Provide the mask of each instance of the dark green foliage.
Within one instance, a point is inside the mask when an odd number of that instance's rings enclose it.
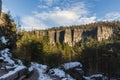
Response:
[[[30,62],[38,62],[43,64],[44,62],[43,45],[40,41],[35,39],[34,36],[26,35],[27,36],[23,36],[22,40],[19,40],[17,46],[18,47],[17,52],[14,56],[15,56],[21,59],[22,61],[23,59],[23,62],[27,65],[29,65]]]
[[[46,54],[45,60],[46,64],[50,66],[51,67],[55,67],[60,65],[63,61],[63,59],[61,53],[48,53],[50,54]]]
[[[0,28],[2,31],[2,36],[6,36],[7,39],[9,39],[7,43],[6,47],[10,48],[11,52],[15,52],[14,51],[16,48],[16,24],[13,22],[11,17],[10,14],[2,13],[1,15],[1,19],[3,22],[0,27]]]
[[[111,77],[117,75],[115,74],[120,75],[120,68],[119,70],[120,64],[120,42],[107,41],[99,42],[90,38],[89,37],[86,41],[82,41],[79,43],[78,43],[81,48],[83,46],[79,55],[77,55],[79,61],[81,61],[84,65],[84,69],[85,73],[90,74],[100,73],[104,73],[108,76]]]
[[[33,61],[41,63],[46,64],[52,67],[60,65],[62,63],[72,61],[80,61],[84,65],[84,69],[85,73],[90,74],[88,75],[101,72],[99,73],[104,73],[109,76],[117,74],[120,74],[120,69],[119,71],[120,63],[120,46],[119,48],[120,44],[119,29],[117,33],[116,31],[114,36],[113,34],[113,39],[108,40],[99,42],[94,38],[91,36],[88,37],[78,43],[76,43],[74,47],[70,47],[68,44],[64,43],[60,43],[50,44],[49,41],[49,37],[47,31],[44,36],[40,36],[40,34],[37,34],[36,36],[36,31],[32,31],[28,32],[24,31],[21,33],[20,32],[20,37],[18,38],[17,45],[17,51],[16,56],[23,60],[23,62],[27,65],[29,65],[29,62]],[[103,26],[110,27],[114,28],[114,30],[120,28],[120,22],[114,21],[112,22],[101,22],[84,25],[78,26],[74,26],[57,28],[47,29],[50,30],[63,30],[67,28],[71,28],[72,29],[77,28],[86,29],[90,29]],[[115,48],[112,53],[111,50],[113,47]],[[42,30],[40,31],[45,31],[43,30]],[[39,35],[40,37],[37,36]],[[20,38],[21,36],[21,40]]]
[[[0,39],[0,50],[3,50],[5,48],[5,44],[2,43]]]

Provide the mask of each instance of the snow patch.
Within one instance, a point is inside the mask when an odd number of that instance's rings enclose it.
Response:
[[[18,64],[22,66],[23,66],[23,62],[21,60],[17,60]]]
[[[0,77],[0,80],[2,80],[10,76],[23,69],[25,69],[25,66],[19,66],[12,71],[10,71],[6,74]]]
[[[64,71],[57,68],[53,68],[55,69],[50,69],[49,73],[53,75],[55,75],[61,77],[65,77],[65,72]]]
[[[49,73],[53,76],[59,76],[57,77],[62,78],[62,80],[75,80],[73,78],[62,70],[57,68],[52,68],[54,69],[50,69]]]
[[[6,39],[5,40],[5,36],[2,36],[0,40],[3,41],[1,42],[5,44],[9,41]]]
[[[4,61],[6,61],[10,64],[15,64],[15,62],[9,57],[8,52],[9,54],[9,49],[7,48],[3,50],[2,49],[1,54],[4,59]]]
[[[1,54],[0,59],[2,59],[3,60],[3,63],[6,63],[6,65],[4,65],[0,68],[5,70],[5,69],[13,69],[6,74],[4,74],[3,76],[0,77],[0,80],[2,80],[11,76],[15,74],[18,72],[26,68],[25,66],[23,66],[22,61],[18,60],[18,64],[15,64],[15,61],[11,59],[12,54],[9,52],[9,49],[7,48],[4,49],[5,49],[0,51],[0,54]],[[2,41],[2,43],[7,44],[8,40],[5,38],[5,36],[2,36],[0,39]],[[6,62],[7,62],[7,63]]]
[[[103,75],[101,74],[96,74],[91,76],[90,77],[90,78],[97,77],[103,77]]]
[[[62,64],[61,67],[62,67],[66,70],[67,70],[80,66],[78,67],[82,67],[82,64],[79,62],[70,62],[68,63]]]
[[[50,78],[51,77],[46,74],[45,73],[48,67],[45,65],[40,64],[36,63],[31,63],[31,66],[38,71],[39,76],[38,80],[54,80]]]

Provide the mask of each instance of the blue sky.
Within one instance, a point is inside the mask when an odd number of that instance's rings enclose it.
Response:
[[[3,11],[5,12],[10,11],[12,16],[14,17],[18,16],[20,17],[20,21],[23,29],[24,27],[26,30],[37,29],[44,29],[52,27],[66,26],[71,25],[75,25],[86,24],[95,22],[100,21],[105,21],[120,20],[120,0],[3,0]]]

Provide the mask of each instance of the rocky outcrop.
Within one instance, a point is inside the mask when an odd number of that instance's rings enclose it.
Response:
[[[100,26],[102,27],[98,27],[97,33],[97,37],[98,41],[107,40],[105,39],[110,39],[111,38],[113,34],[113,30],[112,27],[108,27]]]
[[[55,40],[56,36],[55,31],[54,30],[50,30],[49,32],[48,30],[48,33],[50,44],[55,44],[56,38]]]
[[[74,31],[73,44],[74,44],[80,41],[82,38],[83,29],[75,28]]]
[[[47,35],[47,31],[45,30],[37,30],[35,31],[34,32],[34,33],[37,38],[41,38],[46,35]]]
[[[73,41],[72,36],[72,30],[69,28],[65,30],[64,43],[66,43],[70,46],[72,46],[72,39]]]
[[[114,34],[115,37],[115,35],[116,29],[118,30],[119,33],[120,29],[118,29],[117,28],[119,28],[120,27],[115,27],[115,28],[106,26],[100,26],[98,27],[94,27],[89,29],[85,28],[78,27],[70,28],[57,29],[53,29],[49,30],[50,29],[46,30],[41,30],[35,31],[35,35],[39,38],[44,36],[48,36],[49,38],[50,44],[61,43],[65,43],[69,45],[69,46],[73,46],[78,42],[83,39],[85,39],[90,36],[91,37],[99,41],[110,39],[112,39]]]

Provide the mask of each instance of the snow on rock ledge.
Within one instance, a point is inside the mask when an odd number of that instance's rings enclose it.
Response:
[[[51,77],[46,74],[45,73],[47,69],[47,66],[45,65],[40,64],[36,63],[31,63],[31,67],[29,68],[33,68],[37,70],[39,75],[39,76],[38,80],[52,80],[54,79],[50,78]]]
[[[45,65],[40,64],[36,63],[31,63],[30,71],[34,69],[36,69],[38,72],[39,76],[38,80],[76,80],[74,79],[70,76],[70,75],[66,73],[62,70],[58,68],[48,69],[49,68]]]
[[[22,70],[26,68],[25,66],[18,66],[12,71],[10,71],[6,74],[0,77],[0,80],[3,80],[13,75]]]
[[[0,39],[2,42],[2,43],[6,44],[8,41],[9,40],[5,39],[5,36],[2,36]]]
[[[68,63],[63,64],[59,67],[61,68],[65,68],[63,69],[67,70],[77,67],[82,67],[82,64],[79,62],[70,62]]]
[[[11,56],[12,58],[12,54],[10,53],[8,48],[6,48],[0,51],[0,59],[4,61],[1,62],[1,65],[0,70],[4,71],[7,73],[2,73],[4,74],[0,76],[0,80],[13,80],[17,77],[18,77],[22,76],[19,74],[22,74],[22,71],[23,73],[26,68],[23,64],[22,66],[22,62],[20,60],[16,61],[19,63],[17,64],[16,65],[14,60],[12,60]],[[8,41],[5,37],[6,36],[2,36],[0,39],[1,42],[6,45]]]
[[[10,64],[15,64],[15,62],[10,58],[9,53],[9,49],[7,48],[5,49],[0,52],[2,56],[4,59],[4,61],[6,61]]]
[[[56,80],[57,80],[57,78],[61,79],[61,80],[76,80],[74,79],[69,74],[65,73],[63,70],[57,68],[54,68],[49,70],[48,74]],[[56,79],[55,79],[56,78]]]

